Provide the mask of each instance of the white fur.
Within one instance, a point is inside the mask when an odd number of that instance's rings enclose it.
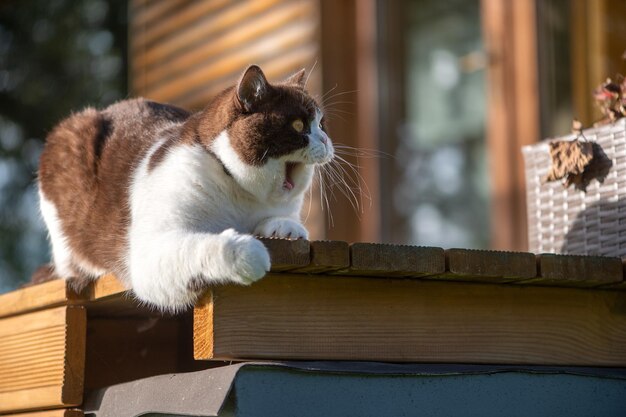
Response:
[[[47,227],[50,241],[52,248],[52,256],[56,274],[65,279],[75,277],[79,272],[81,276],[95,278],[105,273],[105,271],[93,265],[89,262],[79,257],[71,251],[67,238],[63,232],[61,224],[56,207],[51,201],[46,198],[40,187],[39,191],[40,203],[40,210]],[[79,268],[78,272],[75,268]]]
[[[134,291],[140,299],[164,309],[175,310],[193,304],[197,296],[189,284],[200,279],[206,283],[225,282],[249,284],[261,278],[270,268],[269,255],[264,245],[252,237],[251,233],[267,236],[306,238],[308,234],[299,219],[304,193],[310,185],[314,169],[312,163],[327,162],[332,156],[332,146],[327,138],[326,144],[322,143],[319,132],[313,133],[308,148],[278,159],[271,158],[262,167],[253,167],[242,162],[232,147],[227,133],[223,131],[213,143],[212,150],[233,176],[228,176],[215,157],[199,146],[183,145],[172,148],[161,163],[149,172],[148,163],[151,155],[161,144],[155,145],[134,173],[130,190],[131,218],[129,237],[129,255],[127,268]],[[293,175],[294,188],[290,190],[283,189],[286,161],[306,163]]]

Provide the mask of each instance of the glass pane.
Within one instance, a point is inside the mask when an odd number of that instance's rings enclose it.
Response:
[[[540,82],[542,137],[551,137],[563,135],[570,132],[573,117],[579,119],[586,128],[603,117],[595,103],[592,94],[593,90],[609,77],[616,81],[626,74],[626,61],[622,58],[626,48],[626,2],[622,0],[542,0],[537,3],[539,64],[539,78]]]
[[[485,76],[479,1],[456,0],[444,2],[433,0],[414,0],[405,2],[406,18],[406,41],[405,62],[406,84],[406,121],[399,127],[400,135],[396,158],[400,177],[394,193],[394,210],[404,219],[409,232],[407,237],[408,243],[449,247],[485,248],[489,246],[489,192],[485,151]]]

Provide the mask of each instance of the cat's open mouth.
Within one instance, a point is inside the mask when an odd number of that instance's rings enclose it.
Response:
[[[294,182],[294,174],[297,169],[303,164],[299,162],[286,162],[285,167],[285,178],[283,184],[283,189],[289,191],[293,189],[295,185]]]

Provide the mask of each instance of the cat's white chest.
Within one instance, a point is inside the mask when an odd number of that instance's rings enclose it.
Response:
[[[172,149],[163,162],[152,170],[148,169],[149,154],[135,173],[130,190],[131,214],[131,232],[141,233],[143,228],[167,230],[173,228],[202,232],[218,233],[231,227],[242,233],[252,233],[259,222],[268,217],[283,216],[293,216],[294,207],[290,205],[274,205],[258,201],[239,186],[214,157],[198,146],[183,145]]]

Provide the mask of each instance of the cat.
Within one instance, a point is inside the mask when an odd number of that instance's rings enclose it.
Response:
[[[40,160],[38,179],[41,212],[48,229],[56,275],[86,283],[106,273],[113,273],[125,283],[139,300],[164,311],[179,311],[193,304],[206,286],[213,283],[250,284],[262,278],[271,267],[267,249],[255,236],[307,239],[309,234],[299,219],[304,195],[311,185],[315,167],[331,162],[334,156],[333,144],[327,133],[322,108],[305,90],[305,71],[301,70],[283,82],[270,84],[259,66],[252,65],[244,71],[237,84],[217,95],[202,111],[192,114],[180,108],[139,98],[118,102],[102,110],[88,108],[65,119],[49,133]]]

